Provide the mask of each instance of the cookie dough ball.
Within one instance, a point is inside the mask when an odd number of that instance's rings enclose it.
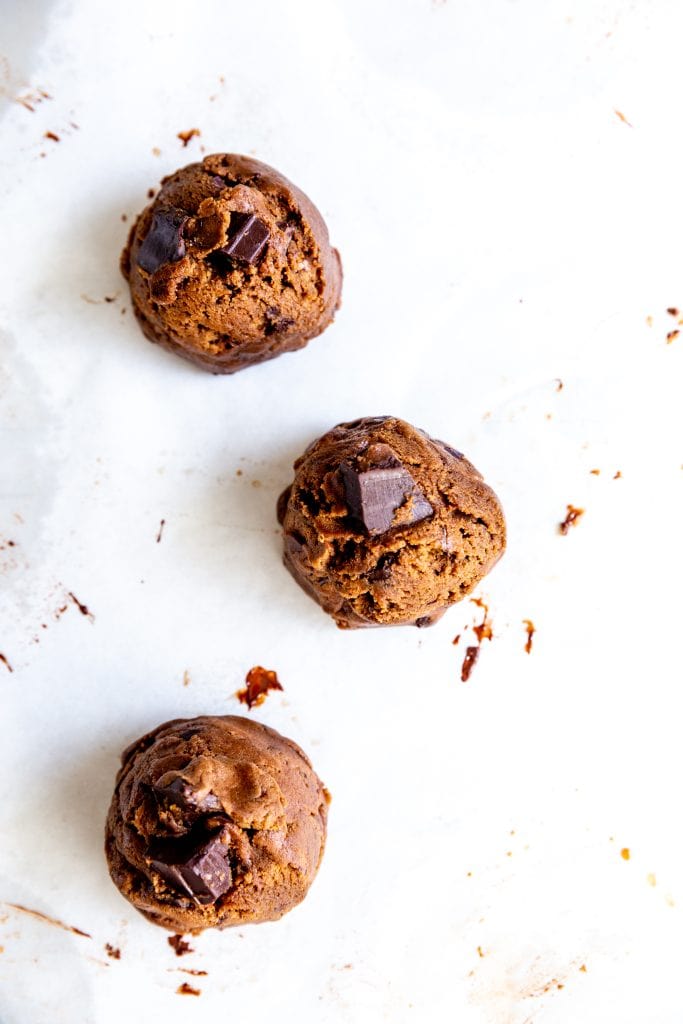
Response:
[[[430,625],[439,619],[448,606],[466,597],[499,559],[505,548],[505,522],[499,500],[473,465],[456,450],[395,417],[373,417],[339,425],[314,442],[294,464],[295,481],[278,499],[278,517],[284,531],[284,561],[297,582],[344,628],[401,624]]]
[[[122,272],[129,282],[135,314],[147,338],[215,373],[231,373],[301,347],[329,326],[340,303],[342,275],[339,253],[330,246],[327,228],[320,214],[307,196],[271,167],[245,156],[218,154],[183,168],[163,180],[160,192],[135,222],[121,260]]]
[[[325,844],[328,794],[302,750],[295,743],[261,724],[236,716],[204,717],[166,722],[125,750],[107,820],[105,847],[111,877],[123,896],[154,924],[182,933],[278,919],[304,899],[320,864]]]

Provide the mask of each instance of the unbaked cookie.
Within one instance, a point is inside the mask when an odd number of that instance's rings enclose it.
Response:
[[[505,550],[506,526],[500,502],[477,470],[461,453],[398,418],[386,417],[365,418],[339,425],[314,442],[295,463],[294,483],[279,497],[278,518],[283,527],[285,563],[296,580],[343,628],[405,624],[432,625],[449,606],[467,596],[493,566]]]
[[[330,324],[340,303],[342,273],[339,253],[330,246],[327,228],[318,210],[307,196],[274,169],[252,158],[221,153],[185,167],[163,180],[159,194],[137,219],[121,258],[122,273],[129,280],[134,311],[146,337],[215,373],[231,373],[303,346]]]
[[[316,874],[324,851],[329,795],[303,752],[295,743],[261,724],[236,716],[204,717],[166,722],[124,750],[106,826],[105,849],[112,879],[125,898],[152,922],[180,933],[276,920],[304,899]]]

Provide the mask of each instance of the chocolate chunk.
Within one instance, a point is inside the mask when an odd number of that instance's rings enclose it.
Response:
[[[218,250],[233,258],[251,264],[256,264],[262,255],[270,237],[270,232],[264,222],[252,214],[232,212],[228,232],[228,244]]]
[[[152,791],[160,804],[166,808],[176,805],[180,810],[207,812],[222,810],[222,805],[216,796],[212,793],[208,793],[203,799],[199,800],[197,792],[186,780],[180,777],[176,777],[167,784],[157,785],[152,786]]]
[[[172,844],[168,846],[163,855],[151,860],[151,865],[164,879],[175,890],[189,895],[202,904],[212,903],[232,887],[232,873],[229,862],[229,846],[221,842],[221,833],[211,837],[184,857],[180,850],[174,857]]]
[[[347,502],[353,517],[361,521],[370,535],[382,534],[395,527],[412,525],[432,515],[434,510],[408,471],[401,465],[385,467],[377,467],[360,470],[346,462],[341,468]]]
[[[176,262],[184,256],[186,251],[183,236],[184,226],[188,219],[187,215],[182,211],[175,208],[169,208],[154,213],[150,229],[139,249],[137,259],[138,264],[141,268],[149,273],[154,273],[164,264]]]

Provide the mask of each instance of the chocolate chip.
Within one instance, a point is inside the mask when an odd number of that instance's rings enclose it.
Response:
[[[183,237],[184,226],[188,219],[187,215],[182,211],[175,208],[163,209],[154,213],[150,229],[139,249],[137,259],[138,265],[144,270],[152,274],[165,264],[179,261],[185,254],[185,243]]]
[[[265,312],[265,333],[267,336],[284,332],[294,324],[294,320],[289,317],[280,315],[280,310],[276,307],[268,307]]]
[[[270,237],[270,232],[265,223],[253,214],[232,212],[228,232],[228,244],[218,250],[233,258],[251,264],[256,264],[262,255]]]
[[[164,879],[170,887],[180,892],[185,892],[202,904],[212,903],[232,887],[232,873],[229,862],[229,846],[221,842],[221,833],[211,837],[184,857],[180,852],[175,857],[171,848],[164,855],[151,860],[151,865]]]
[[[370,535],[379,535],[395,527],[412,525],[432,515],[434,510],[411,475],[402,465],[370,468],[360,470],[346,462],[341,467],[346,497],[352,516],[361,521]]]

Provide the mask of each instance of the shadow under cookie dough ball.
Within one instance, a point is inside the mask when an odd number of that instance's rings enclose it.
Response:
[[[166,722],[125,750],[106,824],[105,848],[111,877],[123,896],[153,923],[180,933],[277,920],[303,900],[317,872],[324,851],[329,795],[302,750],[293,742],[265,726],[238,716],[204,717]]]
[[[505,550],[506,525],[499,500],[472,464],[459,452],[395,417],[373,417],[339,425],[314,442],[294,464],[295,479],[278,501],[278,518],[284,529],[284,562],[298,583],[344,628],[408,624],[427,627],[439,619],[448,606],[464,598],[492,568]]]
[[[221,153],[185,167],[163,180],[160,192],[136,221],[121,259],[122,272],[129,282],[134,311],[147,338],[215,373],[231,373],[303,346],[329,326],[340,303],[342,273],[339,253],[330,246],[327,228],[319,212],[307,196],[274,169],[252,158]]]

